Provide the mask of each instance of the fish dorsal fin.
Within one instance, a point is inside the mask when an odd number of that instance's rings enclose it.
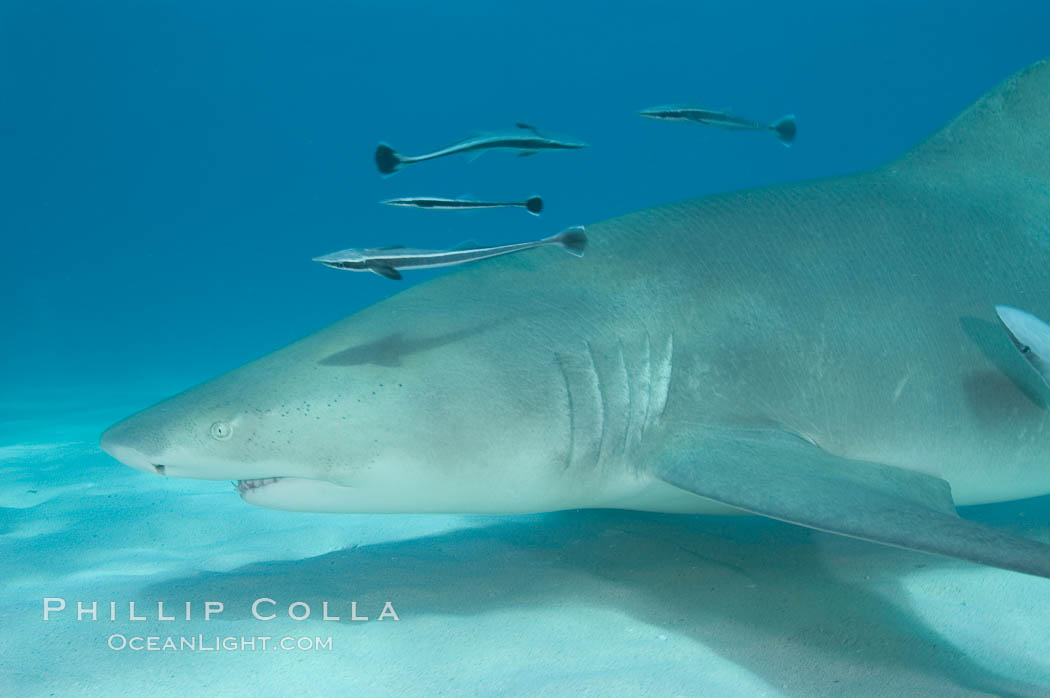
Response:
[[[964,175],[971,179],[976,176],[994,179],[1006,174],[1046,181],[1050,180],[1050,58],[1033,64],[1004,81],[982,97],[947,125],[891,165],[891,169],[922,168],[928,172],[931,167],[944,172],[949,176]]]

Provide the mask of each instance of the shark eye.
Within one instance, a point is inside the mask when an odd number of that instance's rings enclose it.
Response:
[[[227,440],[232,434],[232,428],[228,423],[219,421],[212,424],[210,428],[211,436],[217,440]]]

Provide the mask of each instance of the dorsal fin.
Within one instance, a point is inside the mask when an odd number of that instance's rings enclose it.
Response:
[[[891,168],[918,167],[930,164],[949,173],[969,172],[981,176],[990,173],[1008,172],[1031,178],[1050,180],[1050,58],[1036,63],[1010,77],[982,97],[951,122],[890,166]]]

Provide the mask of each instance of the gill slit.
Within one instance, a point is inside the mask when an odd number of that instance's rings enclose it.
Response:
[[[599,400],[600,410],[600,429],[597,453],[595,461],[597,465],[601,465],[601,459],[606,427],[606,400],[601,375],[598,369],[597,358],[594,352],[591,342],[587,340],[586,345],[590,362],[590,367],[594,377]]]
[[[621,452],[624,456],[627,453],[633,413],[633,391],[631,377],[627,366],[622,338],[619,338],[619,354],[620,366],[622,370],[624,382],[627,388],[627,400],[626,411],[627,419],[624,428],[623,442]]]
[[[565,385],[569,418],[569,424],[570,442],[565,467],[567,471],[575,458],[575,409],[569,377],[562,358],[560,354],[555,354],[555,358],[561,372]]]

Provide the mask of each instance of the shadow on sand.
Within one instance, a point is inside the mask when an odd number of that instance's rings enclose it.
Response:
[[[309,559],[251,564],[233,571],[165,581],[143,591],[151,599],[229,599],[227,619],[247,618],[251,602],[261,593],[281,594],[284,605],[298,599],[319,607],[322,600],[355,600],[378,613],[386,599],[395,599],[403,621],[414,615],[468,616],[502,609],[604,606],[697,642],[790,695],[855,695],[874,686],[885,695],[1043,695],[1044,688],[1021,683],[974,662],[909,610],[909,596],[898,580],[910,573],[936,571],[943,574],[968,567],[966,563],[854,541],[754,517],[696,517],[599,510],[516,517],[492,525],[344,550]],[[582,663],[588,643],[601,643],[607,629],[596,627],[594,637],[580,637]]]

